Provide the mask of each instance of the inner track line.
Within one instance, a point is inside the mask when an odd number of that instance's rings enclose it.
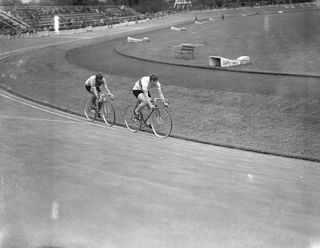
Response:
[[[105,127],[104,125],[97,123],[91,123],[86,120],[81,119],[80,117],[78,118],[76,118],[67,113],[61,112],[57,110],[54,111],[47,108],[43,106],[39,105],[35,103],[31,103],[26,100],[22,100],[15,97],[10,96],[1,92],[0,91],[0,96],[13,101],[27,106],[45,112],[61,117],[73,120],[74,121],[79,123],[80,122],[88,124],[88,123],[103,127]]]
[[[48,113],[54,115],[72,120],[76,123],[83,124],[92,125],[104,128],[106,128],[111,131],[115,132],[119,132],[128,133],[127,129],[116,126],[109,127],[104,124],[103,124],[96,122],[92,122],[88,121],[85,117],[77,117],[77,119],[74,115],[58,110],[53,110],[48,107],[41,105],[25,99],[23,100],[6,92],[3,92],[0,88],[0,96],[13,101],[32,108]],[[154,136],[151,134],[142,132],[147,136]],[[73,123],[69,121],[68,123]]]
[[[79,124],[92,124],[88,122],[75,121],[59,120],[55,120],[43,118],[26,117],[20,116],[18,117],[16,116],[0,115],[0,119],[13,120],[22,120],[20,121],[27,120],[41,121],[54,122],[66,123]]]
[[[83,39],[88,39],[86,38],[75,38],[74,40],[62,41],[49,44],[34,46],[23,48],[18,49],[9,51],[7,52],[1,53],[0,56],[7,55],[12,55],[23,52],[30,50],[44,48],[52,46],[74,42]],[[9,56],[4,56],[6,57],[0,58],[3,59]]]

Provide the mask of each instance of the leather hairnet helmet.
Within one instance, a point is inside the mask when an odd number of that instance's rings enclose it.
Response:
[[[160,76],[156,73],[152,73],[150,76],[150,80],[155,81],[157,81],[159,77]]]
[[[100,73],[99,72],[96,76],[96,80],[102,80],[103,79],[103,75]]]

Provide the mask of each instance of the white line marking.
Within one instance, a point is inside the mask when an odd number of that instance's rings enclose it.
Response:
[[[79,39],[64,41],[62,41],[49,44],[33,46],[24,48],[20,48],[20,49],[13,50],[6,52],[0,54],[0,56],[7,55],[11,55],[17,53],[19,53],[30,50],[44,48],[57,45],[68,43],[74,42],[80,40],[80,38],[77,38]]]
[[[73,123],[84,124],[88,124],[88,122],[80,122],[80,120],[76,121],[62,120],[56,120],[41,118],[37,118],[22,116],[16,116],[0,115],[1,120],[2,119],[13,120],[26,120],[43,121],[52,122],[69,123]]]
[[[75,123],[92,125],[105,128],[108,128],[108,130],[116,132],[122,132],[131,133],[125,128],[124,128],[116,126],[109,127],[102,123],[88,121],[85,117],[80,117],[76,118],[74,115],[58,110],[54,110],[54,111],[48,107],[43,106],[24,99],[23,101],[19,98],[15,96],[9,96],[10,93],[5,92],[5,94],[0,90],[0,96],[1,96],[8,99],[30,107],[39,110],[55,115],[61,117],[73,120]]]
[[[80,117],[76,118],[74,115],[58,110],[54,109],[54,111],[48,107],[41,105],[25,99],[21,100],[21,99],[15,96],[8,96],[11,94],[7,92],[4,93],[0,88],[0,96],[4,96],[3,97],[8,99],[30,107],[39,110],[55,115],[61,117],[73,120],[76,122],[74,123],[92,125],[104,128],[106,128],[111,131],[119,133],[120,132],[129,134],[127,135],[132,135],[134,134],[127,129],[127,128],[119,126],[114,126],[110,127],[105,125],[104,123],[92,122],[88,121],[85,117]],[[161,141],[161,140],[152,133],[146,132],[139,132],[139,136],[140,138],[144,137],[151,138]],[[171,137],[167,137],[168,141]]]
[[[8,57],[9,57],[15,53],[11,53],[13,54],[10,54],[6,56],[0,58],[0,60],[2,60]],[[1,56],[1,55],[0,54],[0,56]]]
[[[7,95],[0,93],[1,96],[8,99],[22,104],[38,110],[41,110],[48,113],[56,115],[62,117],[68,118],[73,120],[78,121],[84,122],[85,121],[69,116],[64,115],[66,114],[61,114],[53,111],[51,110],[46,109],[43,107],[39,107],[34,104],[31,104],[18,99],[16,99]]]

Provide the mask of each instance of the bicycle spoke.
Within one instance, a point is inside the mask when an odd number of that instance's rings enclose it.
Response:
[[[114,108],[111,102],[107,101],[105,102],[104,102],[102,107],[101,110],[102,117],[107,125],[110,126],[112,126],[115,122],[115,113]]]
[[[135,118],[134,111],[134,106],[128,106],[125,111],[125,115],[124,118],[126,127],[132,132],[136,132],[140,130],[141,126],[141,122]]]
[[[161,138],[165,138],[165,137],[169,136],[172,130],[172,120],[168,111],[164,109],[160,109],[155,110],[151,117],[152,128],[155,135]]]
[[[84,112],[87,119],[91,121],[94,121],[96,117],[96,115],[95,111],[93,111],[91,103],[91,97],[89,97],[85,100],[84,105]]]

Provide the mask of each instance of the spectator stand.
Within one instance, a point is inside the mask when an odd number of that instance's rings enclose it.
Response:
[[[6,6],[4,11],[12,13],[16,18],[21,20],[27,24],[32,32],[53,31],[54,27],[53,17],[57,14],[60,18],[60,30],[81,29],[79,28],[104,26],[112,27],[112,25],[124,22],[138,20],[144,17],[140,13],[136,12],[129,8],[116,6]]]

